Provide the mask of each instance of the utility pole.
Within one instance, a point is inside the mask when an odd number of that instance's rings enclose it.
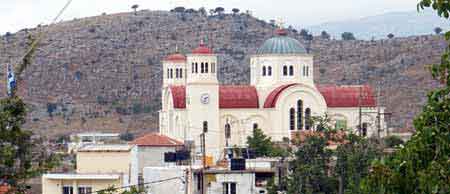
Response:
[[[203,132],[201,135],[201,143],[202,161],[201,179],[201,194],[206,194],[205,183],[205,177],[206,159],[206,152],[205,139],[205,135],[207,131],[204,127]]]
[[[362,85],[360,85],[359,88],[358,106],[359,108],[359,119],[358,130],[359,136],[362,136],[362,109],[361,101],[362,99],[361,100],[362,96]]]

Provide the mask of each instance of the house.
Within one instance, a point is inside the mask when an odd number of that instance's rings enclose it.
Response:
[[[170,162],[165,162],[164,158],[164,154],[170,152],[175,152],[183,147],[183,143],[174,139],[168,137],[164,135],[156,133],[149,133],[142,136],[129,143],[135,146],[136,146],[137,154],[137,162],[139,182],[142,182],[142,175],[144,167],[159,167],[163,166],[174,165],[174,163]]]
[[[123,144],[111,145],[104,144],[100,145],[93,144],[91,145],[85,145],[78,150],[76,157],[76,171],[72,173],[50,173],[42,175],[42,190],[43,194],[85,194],[108,188],[110,186],[121,187],[130,185],[132,179],[137,180],[137,157],[135,146]]]

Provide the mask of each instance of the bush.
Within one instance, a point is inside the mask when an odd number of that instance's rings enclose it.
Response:
[[[387,136],[389,137],[385,137],[384,140],[385,145],[390,148],[396,147],[396,146],[404,144],[404,142],[400,137],[396,136]]]

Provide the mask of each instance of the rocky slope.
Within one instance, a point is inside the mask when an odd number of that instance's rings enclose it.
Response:
[[[273,36],[274,26],[245,14],[229,14],[210,16],[194,11],[190,13],[177,13],[161,11],[139,11],[136,16],[132,13],[123,13],[86,18],[63,22],[54,25],[22,30],[14,34],[1,37],[0,54],[0,63],[4,71],[0,74],[0,90],[4,97],[6,71],[5,64],[14,63],[24,52],[28,34],[35,34],[41,30],[47,34],[43,39],[32,64],[23,74],[24,80],[20,88],[20,94],[30,105],[30,112],[27,126],[39,133],[50,135],[62,134],[77,131],[103,130],[108,131],[124,131],[128,129],[134,131],[157,130],[157,111],[160,106],[161,60],[165,55],[174,51],[177,45],[180,51],[188,52],[199,44],[200,39],[207,38],[207,42],[219,56],[220,63],[219,78],[222,83],[245,84],[249,82],[249,57],[264,40]],[[290,35],[302,41],[315,56],[315,78],[318,83],[352,84],[367,83],[381,88],[380,102],[393,114],[391,121],[393,126],[402,127],[410,124],[413,117],[421,108],[428,90],[438,85],[431,79],[424,65],[438,62],[446,43],[441,36],[422,36],[374,41],[350,41],[324,40],[317,37],[312,41],[306,41],[292,29]]]

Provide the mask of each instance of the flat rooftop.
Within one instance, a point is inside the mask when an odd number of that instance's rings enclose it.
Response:
[[[43,177],[44,178],[48,179],[63,180],[108,180],[115,180],[120,178],[120,174],[84,174],[72,173],[74,174],[66,173],[52,173],[48,174],[44,174]]]
[[[123,144],[88,144],[83,146],[77,151],[80,152],[128,152],[132,149],[133,145]]]

